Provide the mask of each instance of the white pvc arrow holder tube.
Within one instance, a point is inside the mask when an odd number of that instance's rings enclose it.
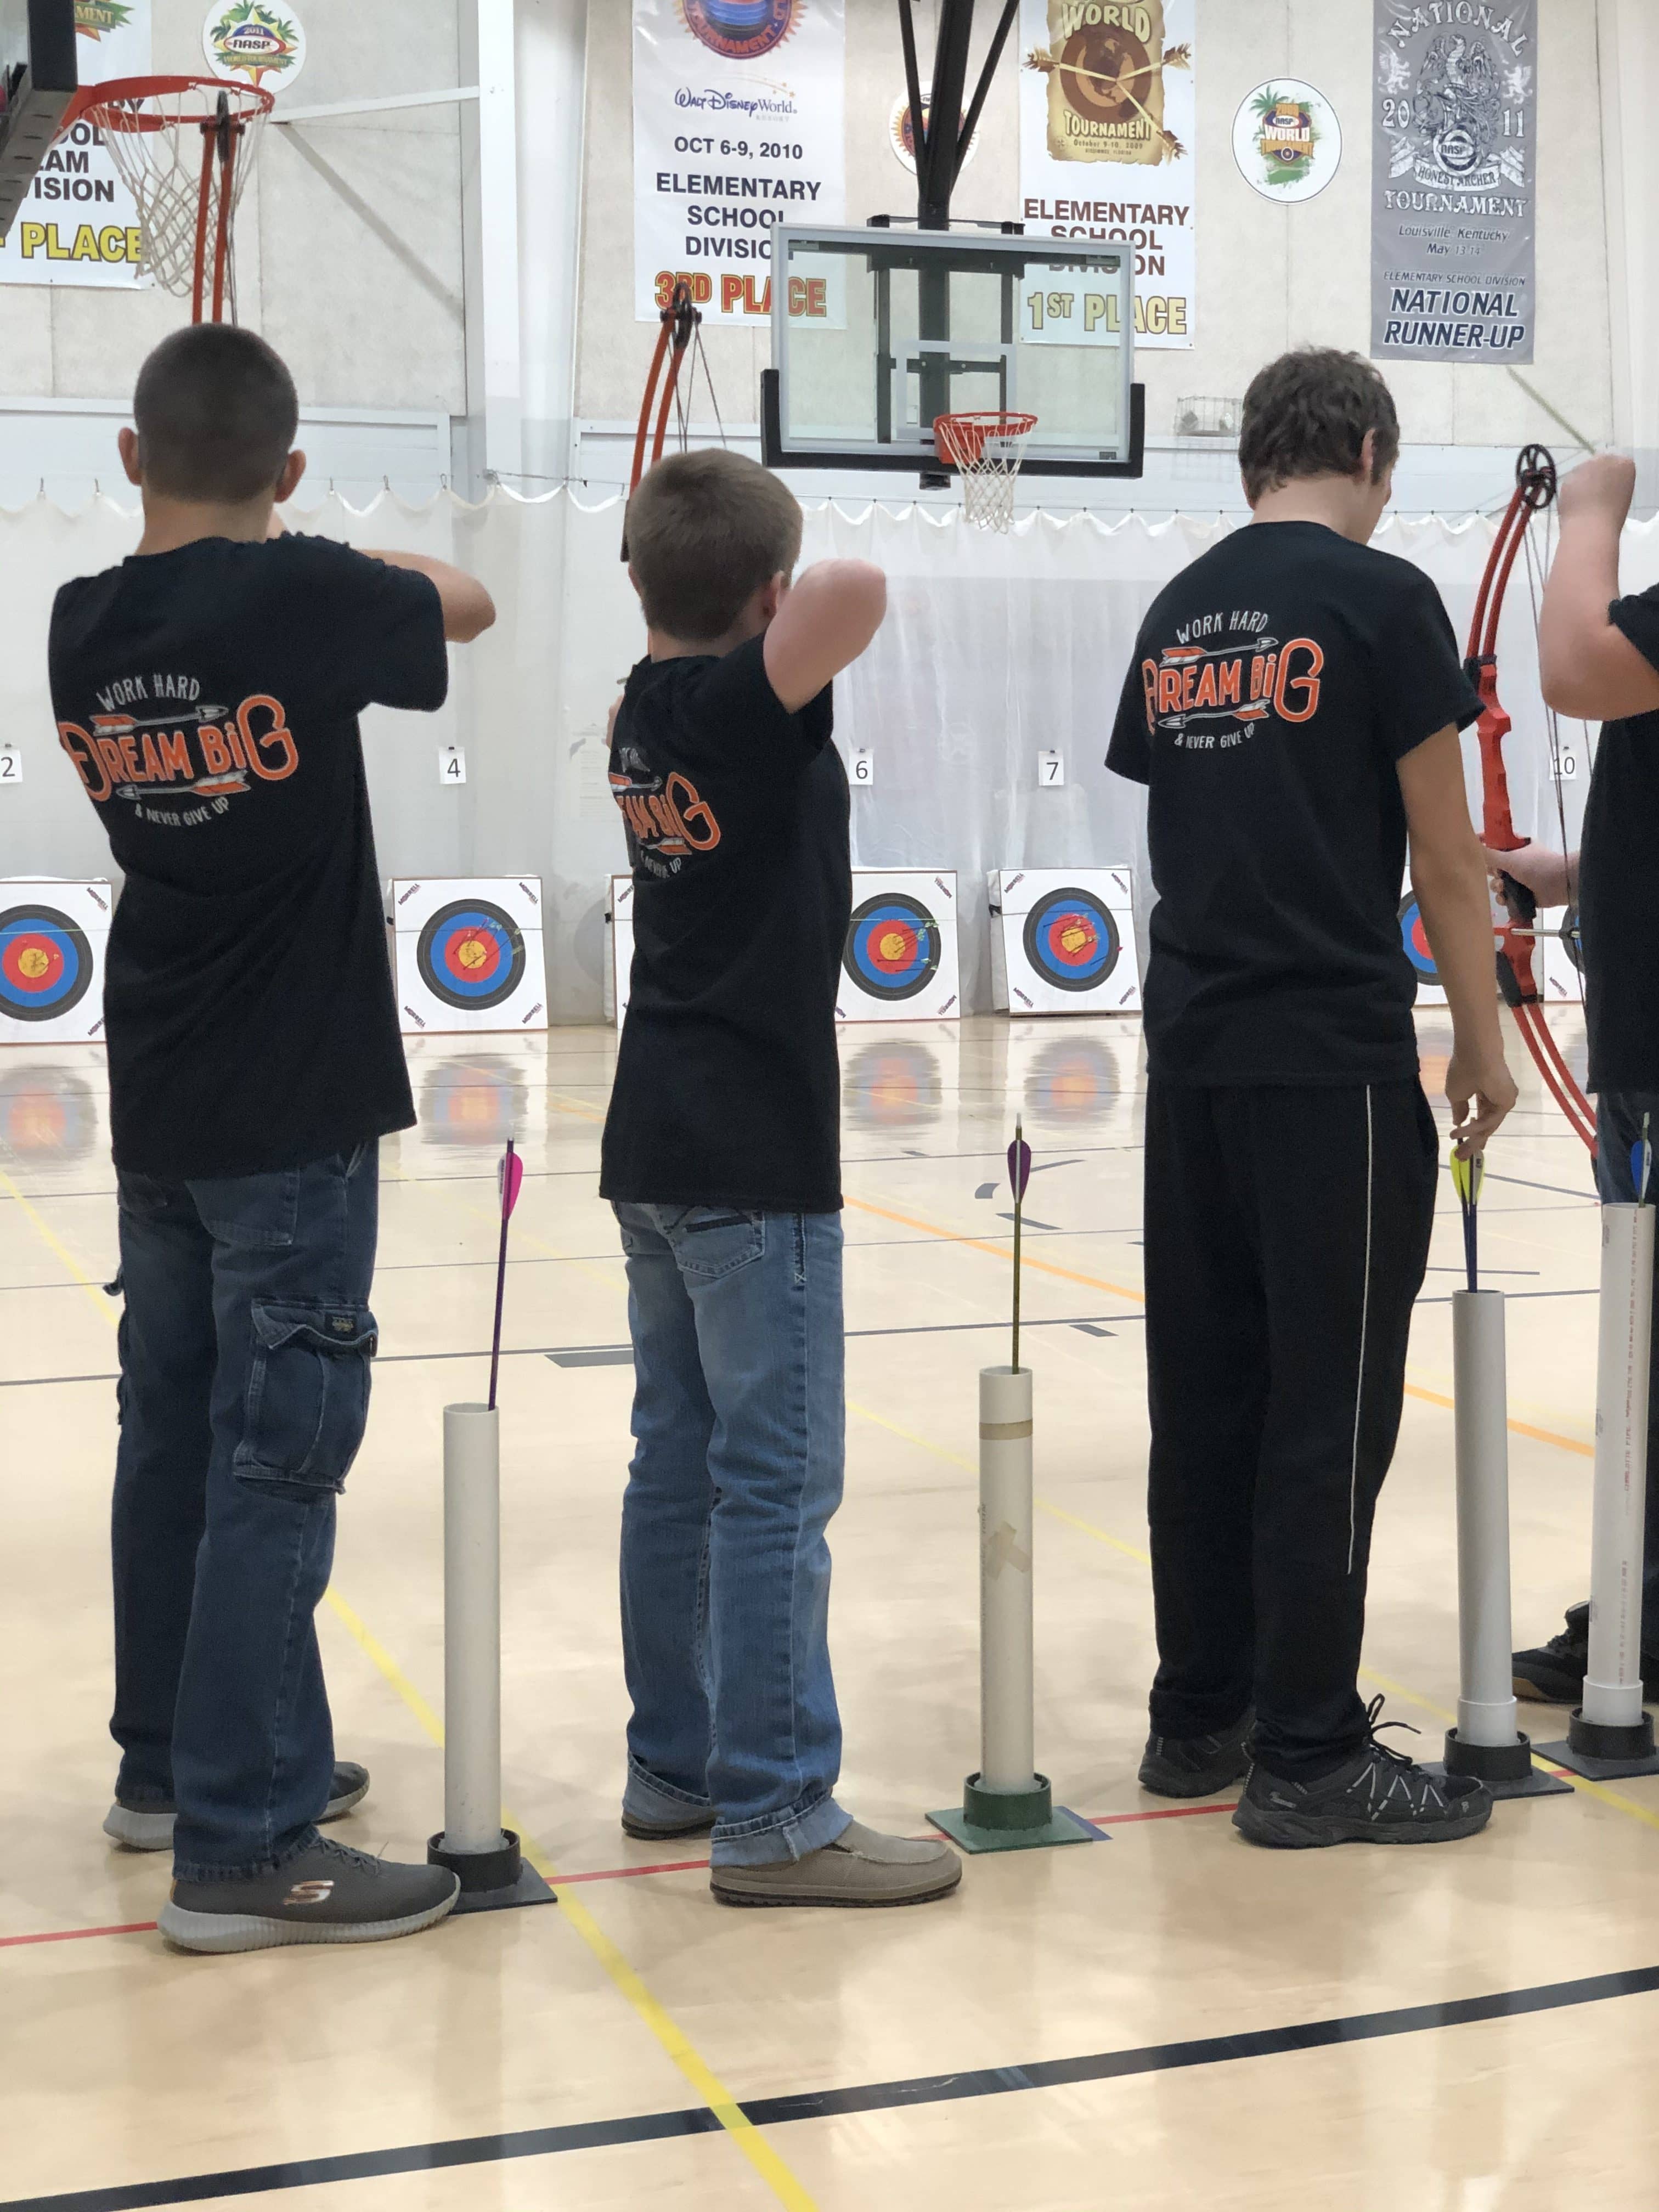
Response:
[[[1583,1720],[1596,1727],[1640,1729],[1644,1723],[1641,1650],[1648,1419],[1655,1253],[1655,1210],[1648,1206],[1607,1204],[1601,1208],[1602,1239],[1589,1651],[1582,1705]]]
[[[501,1639],[499,1415],[480,1404],[447,1406],[444,1413],[445,1649],[445,1850],[451,1854],[499,1854],[506,1845],[501,1820]]]
[[[1490,1290],[1462,1291],[1452,1294],[1461,1682],[1456,1733],[1461,1746],[1496,1749],[1514,1747],[1520,1741],[1513,1689],[1505,1322],[1503,1294]]]
[[[981,1767],[977,1786],[987,1794],[1028,1795],[1039,1787],[1035,1771],[1033,1554],[1033,1376],[1030,1368],[993,1367],[980,1375],[980,1442]]]

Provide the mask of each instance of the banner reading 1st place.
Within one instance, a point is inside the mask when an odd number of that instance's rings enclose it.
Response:
[[[771,234],[783,223],[838,226],[845,221],[845,0],[633,0],[633,53],[636,315],[656,322],[681,276],[690,283],[694,301],[710,323],[757,324],[771,314]]]
[[[0,247],[0,283],[139,288],[152,282],[143,264],[143,243],[136,204],[122,182],[96,129],[82,120],[51,148]],[[151,0],[75,0],[78,79],[82,85],[148,74],[151,69]]]
[[[1135,343],[1138,349],[1190,348],[1195,323],[1194,0],[1021,0],[1020,210],[1027,236],[1129,241],[1135,249]]]

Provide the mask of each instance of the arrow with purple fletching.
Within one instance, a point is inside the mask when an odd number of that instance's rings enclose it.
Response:
[[[1023,1122],[1017,1120],[1016,1136],[1007,1152],[1007,1164],[1014,1205],[1012,1320],[1012,1370],[1018,1373],[1022,1269],[1021,1253],[1024,1200],[1032,1170],[1032,1152],[1023,1138]]]
[[[498,1173],[501,1203],[501,1226],[488,1407],[493,1412],[496,1407],[497,1383],[503,1321],[509,1222],[520,1195],[523,1176],[523,1164],[510,1139]]]

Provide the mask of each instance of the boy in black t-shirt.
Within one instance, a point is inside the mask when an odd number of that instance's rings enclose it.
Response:
[[[787,488],[750,460],[718,450],[672,457],[647,474],[628,509],[630,571],[644,606],[649,642],[613,717],[610,778],[624,820],[635,884],[635,966],[604,1140],[602,1194],[614,1202],[626,1254],[636,1385],[622,1543],[623,1630],[631,1714],[623,1826],[653,1841],[710,1832],[713,1894],[730,1905],[899,1905],[942,1895],[960,1880],[960,1862],[947,1846],[881,1836],[854,1822],[834,1801],[842,1740],[826,1635],[830,1562],[824,1532],[842,1494],[844,1410],[836,985],[851,905],[848,781],[832,741],[831,679],[865,650],[885,614],[885,579],[859,561],[822,562],[790,585],[803,534],[800,510]]]
[[[1387,385],[1357,356],[1293,353],[1259,374],[1246,398],[1240,458],[1255,520],[1184,570],[1152,603],[1124,688],[1108,764],[1149,787],[1149,847],[1155,890],[1144,1018],[1148,1052],[1145,1232],[1151,1445],[1149,1507],[1159,1657],[1142,1785],[1165,1796],[1203,1796],[1250,1773],[1235,1823],[1255,1842],[1279,1846],[1452,1839],[1483,1827],[1492,1806],[1484,1784],[1431,1776],[1381,1743],[1356,1688],[1372,1514],[1398,1431],[1411,1310],[1425,1272],[1438,1172],[1437,1131],[1419,1083],[1412,971],[1395,920],[1406,851],[1451,1009],[1455,1040],[1446,1089],[1466,1152],[1480,1149],[1516,1097],[1501,1045],[1484,866],[1467,811],[1459,732],[1480,714],[1437,592],[1418,568],[1367,546],[1389,496],[1399,426]]]
[[[1526,885],[1543,907],[1578,902],[1589,1050],[1588,1087],[1597,1097],[1598,1191],[1607,1203],[1632,1203],[1632,1154],[1644,1132],[1659,1139],[1659,965],[1651,944],[1651,919],[1659,896],[1659,586],[1628,598],[1620,596],[1620,543],[1637,484],[1633,462],[1604,454],[1582,464],[1560,485],[1560,537],[1539,615],[1540,671],[1546,701],[1561,714],[1602,723],[1584,819],[1582,855],[1565,855],[1533,842],[1514,853],[1488,853],[1492,865]],[[1519,1696],[1574,1705],[1580,1701],[1588,1661],[1589,1603],[1570,1607],[1564,1631],[1542,1646],[1515,1654],[1513,1686]],[[1643,1671],[1649,1697],[1659,1698],[1659,1387],[1650,1392],[1644,1595]],[[1659,1297],[1656,1297],[1653,1352],[1659,1367]]]
[[[368,1402],[379,1137],[414,1121],[393,999],[356,716],[370,702],[434,711],[447,691],[447,639],[470,640],[495,619],[483,587],[443,563],[284,534],[272,514],[302,476],[294,383],[276,354],[248,331],[207,325],[167,339],[143,365],[121,455],[143,496],[145,530],[134,557],[59,592],[52,617],[49,671],[60,741],[102,820],[124,881],[107,945],[106,1013],[124,1292],[113,1534],[118,1786],[105,1831],[129,1849],[174,1850],[174,1886],[159,1924],[171,1941],[199,1952],[376,1939],[422,1929],[448,1912],[459,1886],[444,1869],[391,1864],[319,1838],[315,1823],[349,1811],[368,1789],[362,1768],[336,1761],[313,1620],[332,1560],[337,1497],[362,1437]]]

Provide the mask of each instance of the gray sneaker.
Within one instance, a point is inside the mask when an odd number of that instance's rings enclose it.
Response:
[[[293,1944],[331,1944],[386,1940],[422,1930],[446,1917],[459,1895],[459,1880],[445,1868],[389,1863],[319,1837],[315,1844],[270,1874],[248,1879],[176,1882],[157,1922],[162,1936],[181,1948],[200,1953],[238,1953]]]
[[[792,1906],[894,1907],[926,1902],[952,1892],[961,1881],[962,1863],[953,1850],[942,1841],[915,1842],[878,1833],[854,1821],[831,1844],[799,1859],[755,1866],[719,1865],[711,1869],[711,1892],[718,1901],[737,1906]]]
[[[144,1801],[129,1803],[117,1797],[103,1824],[103,1832],[124,1849],[143,1852],[157,1852],[172,1848],[176,1809],[170,1802]],[[342,1761],[334,1765],[330,1798],[319,1820],[325,1822],[336,1820],[352,1811],[366,1796],[371,1783],[368,1770],[359,1764]]]

